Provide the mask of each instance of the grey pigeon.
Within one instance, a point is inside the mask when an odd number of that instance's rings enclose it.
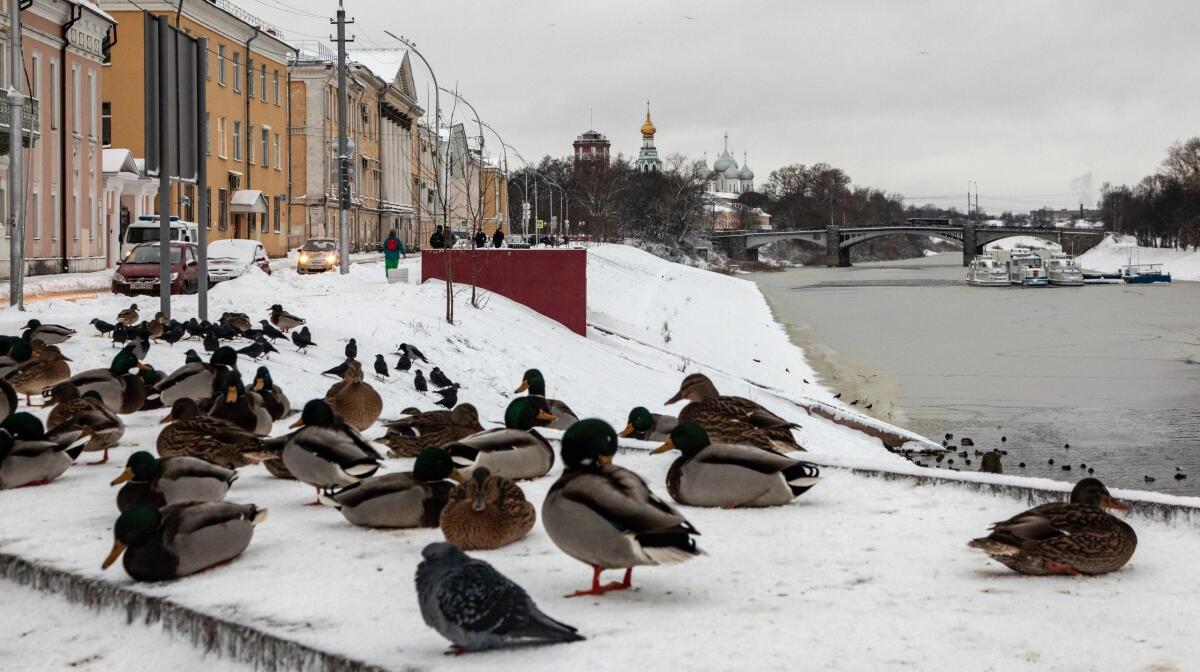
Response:
[[[469,557],[457,547],[448,543],[440,542],[427,545],[422,552],[423,560],[418,566],[415,579],[420,609],[426,623],[452,642],[449,653],[458,654],[495,648],[580,641],[584,639],[575,628],[552,619],[540,611],[525,590],[501,574],[487,562]]]

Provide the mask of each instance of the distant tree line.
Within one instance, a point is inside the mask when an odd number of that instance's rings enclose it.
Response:
[[[1169,147],[1157,173],[1145,177],[1134,186],[1104,184],[1099,205],[1106,228],[1135,236],[1141,246],[1196,248],[1200,245],[1200,137],[1194,137],[1184,142],[1178,142]]]

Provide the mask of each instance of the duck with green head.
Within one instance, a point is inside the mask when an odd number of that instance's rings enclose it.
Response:
[[[549,442],[534,429],[537,423],[552,418],[545,408],[544,399],[526,396],[514,399],[507,408],[505,414],[505,427],[483,431],[445,445],[445,449],[466,477],[476,468],[485,468],[495,476],[515,480],[539,478],[549,472],[555,461],[554,451]]]
[[[554,418],[549,421],[539,421],[538,425],[561,430],[565,430],[578,421],[578,416],[561,400],[546,397],[546,384],[543,374],[537,369],[529,369],[523,374],[522,383],[515,389],[515,393],[528,392],[528,396],[540,398],[545,400],[547,412]]]
[[[274,304],[269,309],[271,323],[285,333],[294,328],[302,326],[307,322],[304,319],[285,311],[281,304]]]
[[[634,439],[650,441],[665,441],[678,423],[678,419],[674,416],[651,413],[647,408],[640,406],[632,409],[629,414],[625,428],[620,432],[620,436]]]
[[[66,341],[76,334],[76,331],[65,326],[54,324],[44,324],[36,319],[30,319],[24,327],[28,336],[28,340],[39,340],[48,345],[58,344]]]
[[[264,405],[273,420],[278,420],[292,414],[292,410],[289,399],[280,387],[275,384],[267,367],[261,366],[257,368],[251,389],[261,397]]]
[[[256,393],[247,391],[242,381],[241,375],[235,370],[226,371],[217,391],[213,397],[208,415],[228,421],[259,436],[266,436],[270,434],[273,422],[272,417],[265,407],[262,398]]]
[[[212,355],[209,362],[187,364],[177,369],[154,385],[148,392],[148,399],[158,399],[163,406],[171,407],[176,399],[187,397],[199,401],[209,400],[224,380],[227,371],[237,371],[237,353],[231,346],[220,346]]]
[[[31,359],[33,354],[31,342],[23,339],[19,339],[8,344],[8,349],[6,354],[0,357],[0,378],[6,377],[8,373],[16,369],[17,367]]]
[[[138,581],[149,582],[170,580],[200,572],[238,557],[250,544],[255,527],[266,519],[268,510],[251,504],[236,504],[225,502],[191,502],[166,505],[159,509],[143,505],[134,506],[120,515],[114,527],[114,545],[101,566],[105,570],[123,556],[123,565],[129,576]]]
[[[56,384],[52,389],[54,405],[47,421],[48,426],[57,431],[78,431],[89,440],[84,447],[84,452],[103,452],[102,459],[91,464],[107,464],[109,450],[117,445],[125,430],[124,424],[117,414],[104,404],[99,393],[92,389],[80,395],[78,388],[67,382]]]
[[[416,459],[411,472],[392,473],[370,477],[320,496],[322,502],[337,507],[348,522],[358,526],[374,528],[399,528],[438,527],[440,516],[455,482],[462,480],[448,454],[441,449],[429,448],[421,452]]]
[[[382,457],[356,430],[337,417],[330,406],[322,399],[313,399],[306,404],[300,418],[290,427],[299,429],[288,436],[282,451],[282,460],[289,473],[297,479],[316,488],[318,495],[322,489],[350,485],[373,475],[380,467]]]
[[[592,567],[593,579],[591,589],[579,591],[570,596],[591,595],[630,588],[632,568],[636,566],[681,563],[701,554],[693,537],[700,534],[681,514],[651,491],[642,478],[632,471],[612,464],[618,440],[615,430],[602,419],[580,420],[563,434],[561,450],[565,471],[547,494],[542,507],[543,526],[553,542],[568,555]],[[626,569],[623,581],[600,586],[600,574],[605,569]]]
[[[17,412],[0,422],[0,490],[21,487],[46,484],[61,476],[79,456],[87,439],[78,431],[55,431],[47,435],[41,421],[35,416],[26,412]]]
[[[147,391],[142,372],[147,367],[138,360],[132,345],[126,345],[114,356],[109,367],[105,369],[91,369],[76,374],[65,381],[79,390],[80,396],[92,390],[97,392],[105,406],[114,413],[129,414],[141,410],[146,400]],[[55,402],[52,390],[48,404]]]
[[[750,446],[732,444],[712,443],[706,430],[694,422],[680,422],[663,445],[651,452],[659,454],[678,449],[682,453],[669,468],[666,481],[668,491],[675,501],[690,506],[732,508],[782,506],[809,490],[819,480],[819,469],[814,465]]]
[[[239,468],[257,461],[264,452],[264,443],[260,437],[226,420],[203,414],[196,402],[189,398],[182,398],[175,401],[169,413],[160,422],[167,425],[159,434],[156,441],[156,449],[160,457],[169,458],[185,456],[199,458],[224,467]]]
[[[111,486],[122,485],[117,496],[117,505],[120,512],[124,512],[136,506],[145,505],[157,509],[169,504],[188,502],[221,502],[238,474],[236,470],[222,467],[202,459],[190,457],[157,458],[147,451],[137,451],[130,456],[122,473],[112,481]]]

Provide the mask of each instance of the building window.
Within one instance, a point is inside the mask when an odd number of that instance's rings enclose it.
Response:
[[[217,222],[218,224],[218,229],[223,231],[228,228],[228,198],[226,189],[218,189],[218,204],[219,210]]]
[[[217,57],[218,84],[222,86],[226,86],[226,49],[225,45],[219,45]]]
[[[253,165],[255,161],[255,127],[252,125],[247,125],[247,158],[248,164]]]
[[[31,71],[30,75],[31,79],[31,96],[35,99],[40,101],[42,90],[40,76],[40,57],[37,53],[31,54]]]
[[[273,101],[276,106],[280,105],[280,79],[279,72],[276,68],[273,73]]]
[[[255,95],[255,67],[253,58],[248,58],[247,63],[247,93],[248,97],[253,98]]]
[[[241,53],[234,52],[232,59],[232,69],[233,89],[235,93],[240,93],[241,89]]]
[[[226,117],[219,117],[217,125],[217,140],[218,156],[223,159],[228,156],[227,151]]]
[[[270,134],[270,127],[264,125],[261,129],[261,165],[267,168],[270,164],[270,154],[269,150]]]
[[[238,120],[234,120],[233,123],[232,137],[233,149],[233,158],[236,162],[241,160],[241,122]]]
[[[280,134],[276,133],[273,137],[273,165],[276,170],[281,170],[281,145]]]
[[[273,200],[274,204],[274,233],[281,233],[281,208],[282,200],[280,196],[275,196]]]
[[[110,101],[103,101],[101,107],[102,131],[102,143],[104,147],[110,147],[112,142],[112,105]]]
[[[81,134],[81,111],[80,106],[81,100],[79,70],[79,65],[73,65],[71,71],[72,108],[73,116],[72,131],[77,136]]]
[[[261,65],[260,76],[260,98],[263,102],[267,102],[267,67],[265,63]]]
[[[57,92],[60,90],[59,83],[59,70],[57,61],[52,58],[50,63],[51,75],[52,106],[51,113],[51,127],[53,131],[59,129],[60,109],[60,97]]]
[[[270,229],[270,202],[266,201],[267,205],[268,212],[262,214],[261,219],[261,227],[260,231],[263,233],[269,233]]]
[[[90,118],[89,137],[93,139],[97,139],[97,134],[99,127],[99,121],[98,117],[99,107],[97,97],[97,90],[95,73],[90,71],[87,74],[89,96],[87,103]]]
[[[211,199],[212,193],[212,187],[207,187],[204,196],[205,200],[205,215],[203,224],[205,225],[206,229],[212,229],[212,203]]]

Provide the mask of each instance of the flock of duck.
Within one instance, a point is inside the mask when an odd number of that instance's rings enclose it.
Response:
[[[643,407],[633,408],[621,433],[601,419],[580,419],[565,402],[546,396],[546,379],[538,369],[527,370],[504,414],[504,428],[484,429],[475,406],[456,403],[459,387],[435,367],[444,410],[405,409],[373,442],[362,435],[380,419],[383,407],[379,393],[366,381],[352,341],[342,364],[324,373],[340,377],[323,396],[306,402],[286,434],[271,437],[273,422],[295,414],[287,396],[265,366],[259,366],[247,387],[238,368],[241,357],[257,360],[274,350],[274,341],[290,338],[298,351],[315,345],[304,319],[275,304],[257,328],[245,313],[225,313],[215,322],[169,320],[161,314],[142,322],[135,303],[110,323],[95,318],[91,325],[122,345],[108,367],[73,373],[61,346],[77,334],[70,328],[30,320],[21,335],[0,338],[0,489],[44,485],[64,473],[85,452],[102,453],[101,464],[124,435],[123,415],[167,408],[154,453],[135,451],[112,484],[118,486],[114,542],[103,568],[119,561],[136,581],[170,581],[234,559],[247,548],[267,509],[224,501],[241,468],[261,462],[272,475],[306,484],[316,492],[316,505],[334,506],[351,525],[373,528],[440,528],[447,542],[427,546],[415,580],[424,620],[452,641],[454,653],[524,643],[582,640],[576,630],[543,614],[519,586],[463,550],[495,549],[518,541],[531,530],[538,515],[518,483],[547,476],[556,462],[555,450],[539,428],[563,430],[559,454],[564,468],[541,504],[542,525],[558,549],[593,569],[591,584],[568,598],[631,588],[633,567],[681,563],[701,554],[697,529],[673,505],[655,495],[642,476],[614,462],[620,436],[661,443],[652,453],[680,452],[666,475],[666,490],[676,503],[696,507],[753,508],[785,505],[818,483],[819,468],[791,455],[804,450],[792,432],[797,426],[747,398],[720,394],[707,375],[688,374],[668,404],[687,402],[677,417],[653,414]],[[1100,574],[1121,568],[1133,554],[1137,538],[1131,527],[1103,509],[1123,508],[1094,477],[1078,482],[1068,503],[1041,505],[995,525],[988,536],[969,542],[1013,570],[1027,574]],[[153,341],[200,340],[209,356],[207,362],[191,349],[184,366],[164,376],[143,361]],[[411,471],[377,474],[386,459],[375,444],[387,447],[387,457],[415,457]],[[17,406],[38,394],[51,409],[46,424]],[[401,344],[397,371],[428,360],[415,346]],[[603,570],[624,570],[622,580],[602,585]],[[250,340],[250,345],[235,350],[235,340]]]

